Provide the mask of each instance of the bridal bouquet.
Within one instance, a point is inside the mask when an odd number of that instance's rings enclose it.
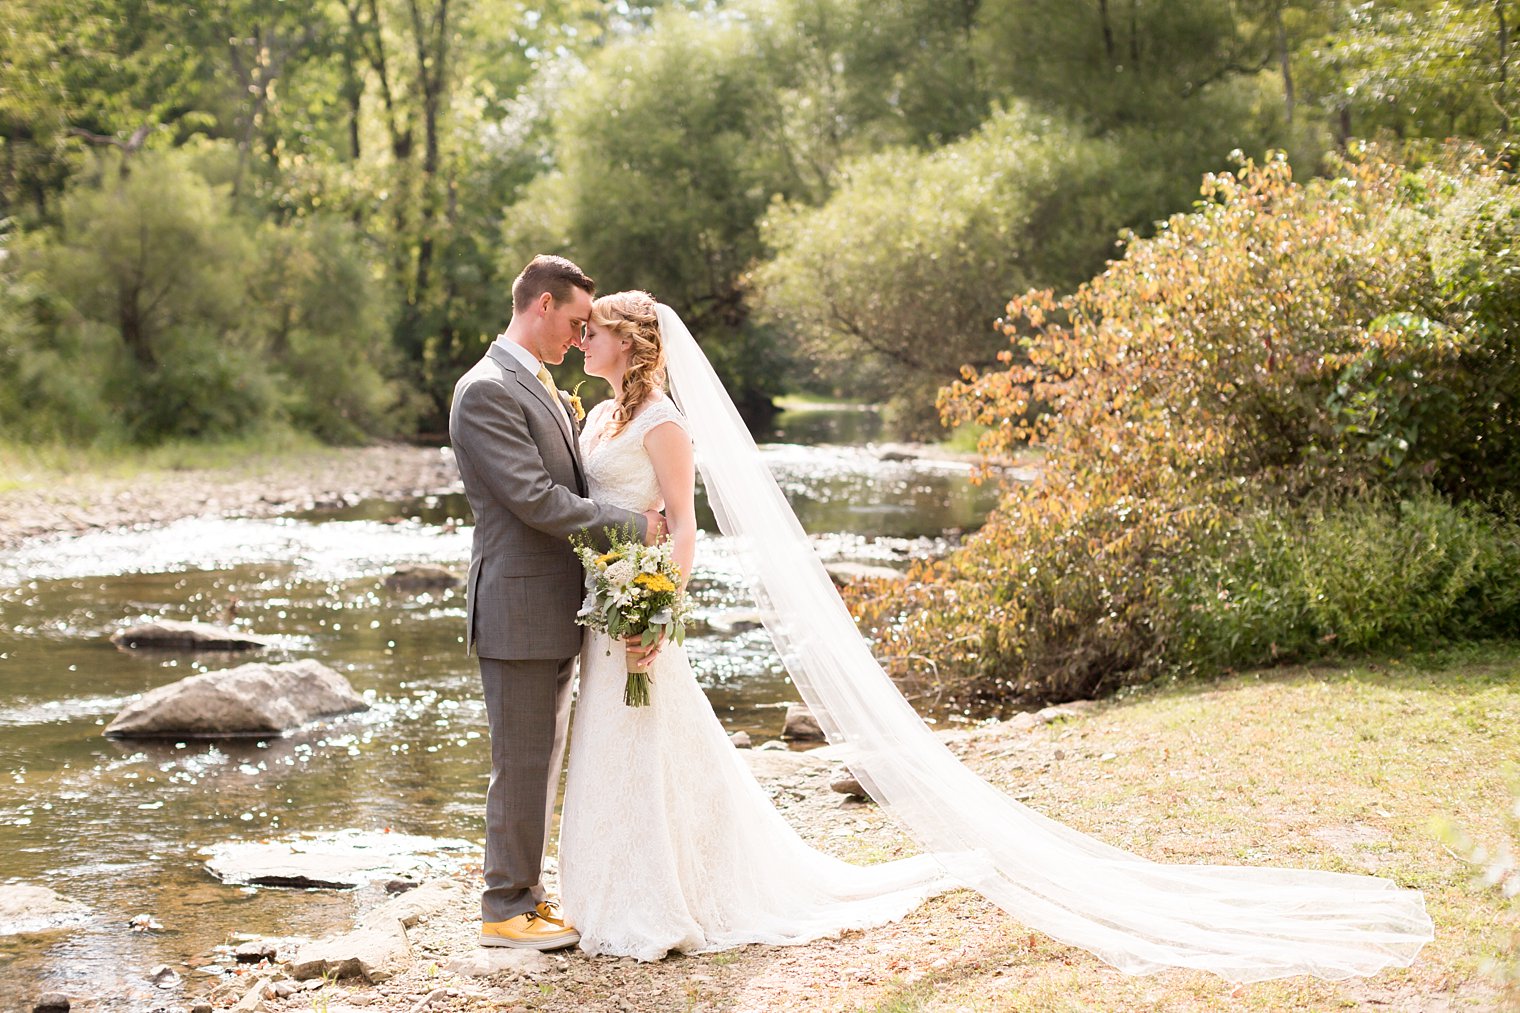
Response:
[[[619,639],[636,637],[643,646],[653,645],[664,635],[681,645],[690,608],[679,590],[680,575],[672,557],[672,546],[668,539],[655,546],[646,546],[630,532],[613,539],[609,550],[602,552],[577,535],[572,541],[584,567],[587,592],[576,622]],[[625,705],[646,706],[650,703],[648,670],[630,658],[625,689]]]

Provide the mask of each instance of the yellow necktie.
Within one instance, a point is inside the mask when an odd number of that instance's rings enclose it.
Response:
[[[560,402],[557,389],[551,375],[545,366],[541,364],[536,376],[549,394],[552,402],[558,405]]]
[[[568,417],[552,377],[545,366],[541,364],[536,376],[549,394],[552,403],[557,408],[562,419],[568,423]]]

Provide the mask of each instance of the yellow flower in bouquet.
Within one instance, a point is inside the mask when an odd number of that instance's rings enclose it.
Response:
[[[633,583],[649,591],[656,593],[676,591],[676,584],[663,573],[657,572],[650,573],[646,572],[641,572],[634,578]]]

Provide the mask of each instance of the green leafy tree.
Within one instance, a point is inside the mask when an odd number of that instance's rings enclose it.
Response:
[[[603,290],[643,287],[679,310],[697,336],[708,340],[740,403],[765,398],[771,391],[765,375],[741,353],[752,348],[749,315],[739,279],[759,249],[757,221],[770,195],[789,178],[783,157],[754,144],[759,122],[767,114],[769,94],[756,70],[751,36],[743,25],[674,16],[658,20],[651,36],[616,44],[604,50],[574,90],[574,104],[560,110],[557,132],[558,172],[536,184],[507,216],[502,270],[506,277],[536,252],[569,252],[597,278]]]
[[[971,138],[928,152],[896,149],[848,164],[839,189],[822,206],[776,205],[765,221],[764,236],[776,255],[751,275],[757,297],[769,320],[798,339],[798,359],[836,392],[887,400],[903,430],[930,436],[939,426],[930,406],[937,389],[955,379],[963,363],[990,364],[1002,342],[992,325],[1002,307],[991,286],[1027,287],[1037,283],[1075,284],[1112,254],[1118,226],[1134,212],[1124,205],[1126,185],[1138,182],[1115,145],[1088,139],[1080,132],[1017,108],[996,114]]]
[[[395,378],[399,371],[399,354],[389,341],[388,304],[383,298],[360,239],[350,224],[317,216],[282,226],[266,225],[257,232],[258,261],[250,275],[249,316],[267,373],[279,375],[281,416],[296,427],[331,442],[355,442],[408,431],[420,406]]]
[[[124,176],[106,160],[98,180],[79,182],[64,198],[57,237],[40,236],[32,254],[36,272],[62,309],[57,328],[76,331],[81,352],[108,333],[117,376],[108,376],[99,396],[118,409],[132,438],[151,441],[165,436],[218,435],[241,431],[269,413],[271,392],[254,359],[257,350],[240,329],[246,315],[244,276],[255,264],[245,227],[228,213],[224,203],[178,153],[156,153],[138,158]]]
[[[1520,18],[1520,4],[1512,0],[1381,0],[1375,3],[1345,4],[1327,32],[1304,43],[1306,78],[1315,100],[1333,118],[1340,139],[1386,132],[1401,138],[1508,137],[1513,131],[1519,97],[1515,85],[1514,30]]]

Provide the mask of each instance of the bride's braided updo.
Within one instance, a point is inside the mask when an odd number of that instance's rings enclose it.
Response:
[[[628,362],[623,378],[622,390],[612,411],[611,427],[606,436],[613,437],[620,434],[638,410],[656,390],[663,390],[665,385],[665,357],[656,315],[656,301],[647,291],[631,290],[606,295],[593,301],[591,317],[593,323],[612,332],[616,337],[629,341]]]

